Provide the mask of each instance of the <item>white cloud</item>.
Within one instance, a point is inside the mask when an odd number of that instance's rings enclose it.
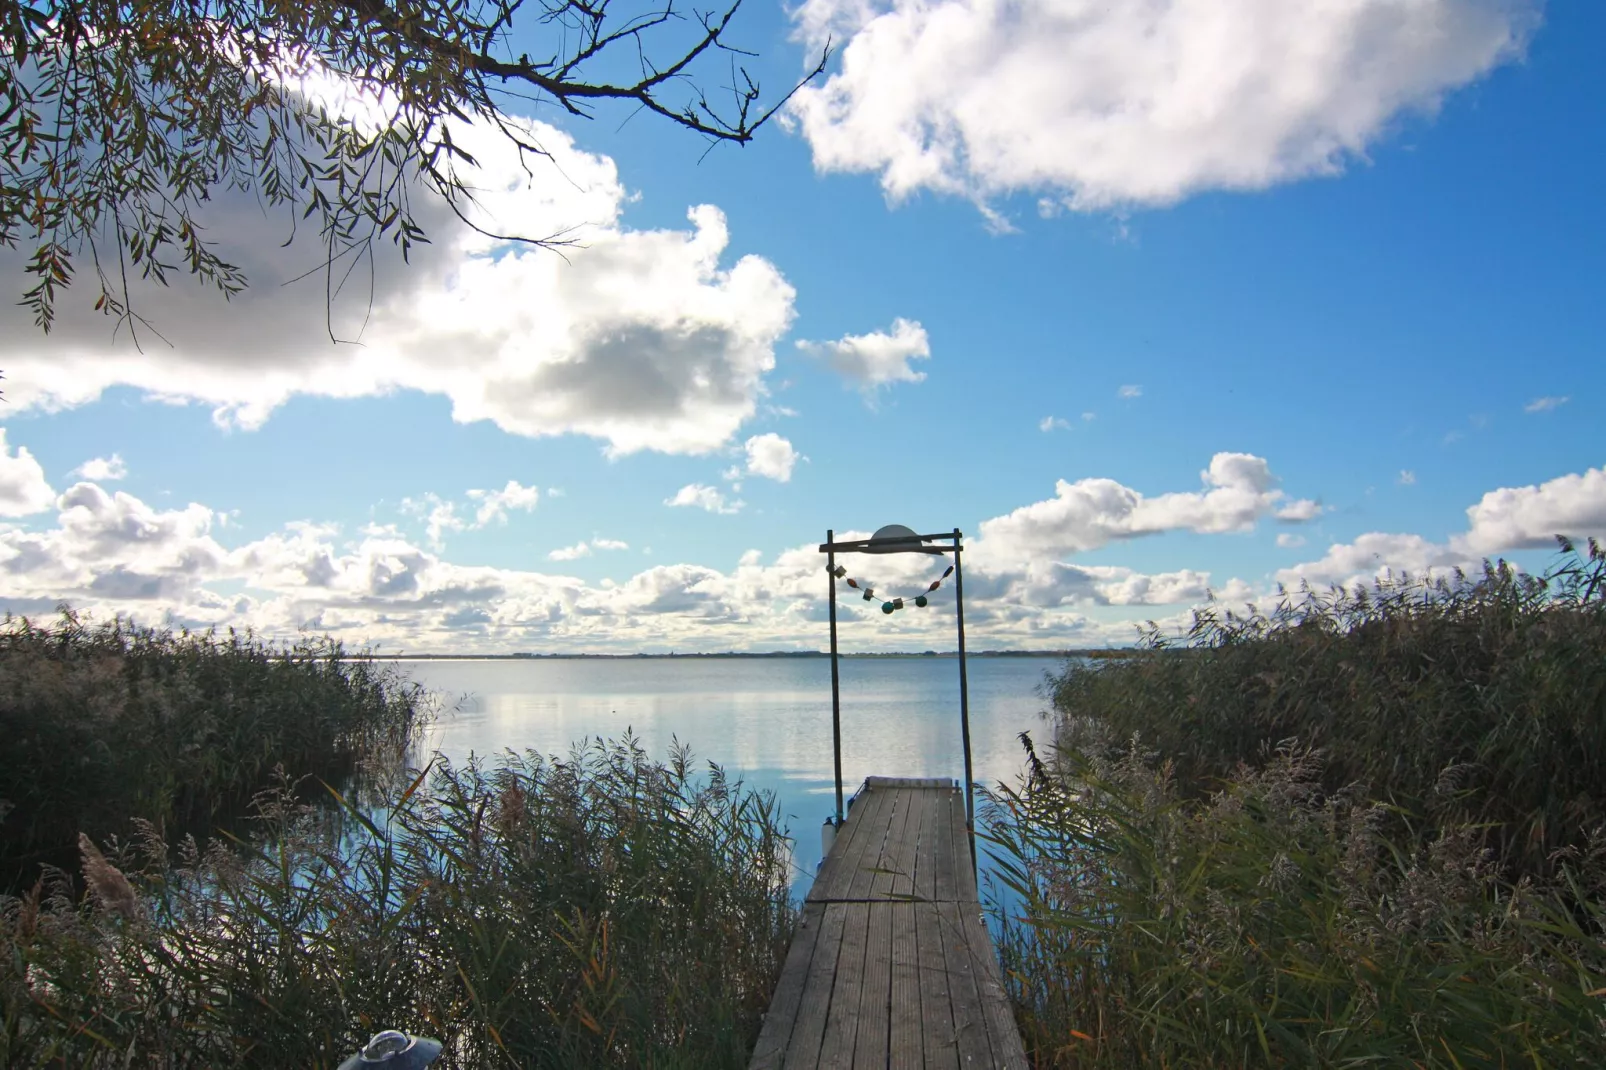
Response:
[[[1433,112],[1447,93],[1520,56],[1538,20],[1539,0],[1346,0],[1319,4],[1269,0],[1172,0],[1162,3],[1108,3],[1096,0],[806,0],[792,12],[798,36],[814,46],[831,37],[842,43],[838,71],[797,93],[789,112],[811,144],[817,170],[878,172],[884,191],[896,201],[924,188],[984,200],[1008,192],[1037,191],[1043,214],[1056,202],[1081,211],[1168,204],[1204,190],[1257,190],[1282,182],[1336,173],[1382,138],[1403,112]]]
[[[134,348],[126,331],[114,342],[107,320],[89,309],[90,286],[74,287],[50,336],[42,336],[16,304],[0,307],[0,365],[6,369],[12,411],[51,410],[88,403],[113,386],[127,385],[155,399],[206,404],[223,427],[256,428],[292,396],[368,397],[404,389],[446,397],[458,422],[489,420],[513,435],[591,435],[615,455],[644,450],[696,454],[720,449],[756,411],[777,343],[792,321],[794,291],[770,262],[751,254],[724,265],[729,236],[724,215],[709,204],[690,208],[686,229],[637,230],[620,220],[628,196],[612,159],[583,151],[556,126],[520,121],[519,126],[551,159],[529,159],[529,177],[504,137],[467,127],[457,139],[480,160],[477,221],[500,231],[539,236],[563,233],[579,243],[562,254],[487,240],[455,220],[437,198],[418,196],[414,204],[433,242],[414,249],[409,267],[382,241],[376,249],[371,317],[365,264],[332,310],[335,334],[363,345],[332,345],[327,335],[323,278],[279,285],[320,263],[316,235],[282,248],[290,223],[265,217],[253,200],[221,195],[210,204],[209,233],[227,236],[225,252],[246,271],[253,285],[228,303],[184,278],[165,288],[135,283],[140,308],[174,344]],[[16,275],[22,252],[0,250],[0,273]]]
[[[925,378],[925,373],[914,369],[909,361],[930,358],[929,338],[921,324],[900,317],[893,321],[891,333],[875,331],[862,335],[848,335],[836,341],[822,342],[798,341],[798,347],[807,352],[822,354],[839,374],[866,390],[896,382],[919,382]]]
[[[1301,547],[1307,543],[1305,537],[1294,533],[1285,532],[1277,534],[1276,541],[1276,545],[1280,548],[1284,549]]]
[[[432,547],[439,549],[447,532],[458,532],[482,529],[493,523],[507,524],[509,510],[533,511],[541,498],[539,488],[524,486],[511,478],[501,490],[483,489],[468,489],[465,495],[474,511],[473,519],[468,519],[458,513],[459,503],[444,499],[430,491],[416,498],[404,498],[400,504],[402,513],[425,520],[427,539]]]
[[[548,553],[548,559],[555,561],[571,561],[592,556],[593,551],[629,550],[628,544],[623,541],[599,538],[589,541],[582,541],[571,546],[556,549]]]
[[[1142,387],[1138,385],[1122,385],[1117,392],[1118,397],[1124,399],[1134,399],[1142,396]]]
[[[1205,490],[1164,494],[1150,498],[1111,479],[1091,478],[1074,482],[1058,481],[1054,498],[1022,507],[1004,516],[983,521],[979,530],[989,560],[1052,558],[1095,549],[1116,541],[1172,530],[1188,530],[1208,533],[1250,530],[1258,519],[1274,513],[1287,520],[1315,514],[1314,503],[1299,501],[1288,503],[1264,459],[1248,454],[1222,452],[1214,456],[1208,469],[1200,473]]]
[[[466,492],[468,498],[479,503],[475,521],[476,527],[483,527],[494,521],[506,523],[507,511],[513,508],[531,512],[538,504],[540,495],[539,489],[535,487],[526,487],[511,478],[501,490],[471,489]]]
[[[751,474],[783,482],[789,482],[796,462],[801,458],[788,440],[773,432],[748,438],[745,444],[746,458],[746,471]]]
[[[1400,485],[1405,486],[1415,485],[1417,479],[1414,471],[1407,469],[1402,469],[1397,477],[1397,481]]]
[[[1457,567],[1468,568],[1477,563],[1469,556],[1414,534],[1392,534],[1375,532],[1361,535],[1353,543],[1332,545],[1321,559],[1296,565],[1277,572],[1278,582],[1297,587],[1303,581],[1317,587],[1335,584],[1350,586],[1388,571],[1420,575],[1444,572]]]
[[[1038,424],[1040,431],[1047,433],[1057,430],[1069,430],[1071,426],[1068,421],[1062,418],[1051,416],[1046,416]]]
[[[1551,547],[1557,534],[1578,538],[1606,535],[1606,466],[1559,477],[1538,485],[1499,489],[1486,493],[1478,503],[1468,508],[1469,531],[1455,540],[1456,545],[1471,553],[1481,555],[1516,549]]]
[[[69,473],[69,478],[78,478],[93,482],[117,481],[126,478],[127,472],[126,464],[120,454],[114,453],[108,458],[97,457],[86,461],[76,469]]]
[[[1563,476],[1536,485],[1492,490],[1467,510],[1469,529],[1439,544],[1416,534],[1370,532],[1346,544],[1333,544],[1321,560],[1299,564],[1277,573],[1282,583],[1296,583],[1303,578],[1314,584],[1353,584],[1388,570],[1417,573],[1440,572],[1455,568],[1476,569],[1483,558],[1517,550],[1551,548],[1557,533],[1573,537],[1606,536],[1606,467]]]
[[[1532,414],[1551,411],[1571,401],[1569,396],[1545,396],[1534,399],[1524,406],[1524,412]]]
[[[1278,520],[1291,523],[1300,523],[1314,519],[1323,513],[1323,508],[1317,501],[1306,499],[1300,499],[1286,504],[1278,508],[1275,515]]]
[[[1081,415],[1082,421],[1092,421],[1096,419],[1097,415],[1095,412],[1089,411],[1084,411]]]
[[[55,491],[48,484],[42,467],[26,447],[18,445],[14,454],[6,442],[6,428],[0,425],[0,516],[17,517],[29,515],[49,509],[56,499]]]
[[[267,636],[287,637],[305,629],[412,651],[744,649],[822,645],[825,616],[819,556],[812,541],[771,555],[748,549],[728,571],[689,563],[654,565],[632,576],[589,584],[567,575],[459,565],[408,540],[391,525],[367,524],[348,540],[335,525],[297,523],[253,541],[224,545],[218,513],[199,504],[165,510],[84,482],[60,497],[55,527],[43,530],[0,529],[0,610],[48,616],[59,599],[101,616],[127,612],[146,622],[196,627],[220,624],[252,627]],[[1139,610],[1198,601],[1210,587],[1209,573],[1187,568],[1148,574],[1117,566],[1075,566],[1041,560],[1007,562],[999,568],[978,556],[967,562],[967,630],[977,642],[1005,646],[1037,641],[1088,644],[1131,639],[1131,624],[1117,620],[1092,621],[1081,612],[1090,607]],[[950,641],[952,585],[935,592],[930,607],[885,619],[876,608],[846,594],[838,610],[847,625],[870,617],[879,642],[922,649]],[[908,555],[860,562],[867,578],[890,594],[917,595],[940,575],[945,560]],[[598,538],[550,554],[557,561],[628,548],[621,540]],[[1229,593],[1248,588],[1234,579],[1217,590]],[[844,539],[869,533],[843,531]]]
[[[437,549],[441,548],[446,533],[468,530],[472,524],[457,514],[457,503],[440,498],[431,491],[417,498],[403,498],[400,507],[405,514],[424,519],[426,533],[429,543]]]
[[[725,514],[734,514],[743,508],[744,503],[739,500],[728,502],[718,488],[702,484],[690,484],[680,488],[674,496],[665,500],[664,504],[673,507],[698,507],[710,512]]]

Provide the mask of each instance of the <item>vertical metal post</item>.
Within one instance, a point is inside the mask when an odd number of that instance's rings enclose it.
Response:
[[[843,786],[841,740],[836,595],[836,579],[834,559],[834,550],[828,550],[829,604],[832,705],[832,717],[836,807],[835,824],[839,827],[843,822]],[[834,545],[834,529],[827,529],[827,547]],[[967,742],[967,769],[968,765],[968,746]]]
[[[968,706],[968,687],[963,608],[962,553],[962,532],[956,528],[953,533],[960,696],[961,725],[964,760],[967,829],[970,834],[973,871],[976,865],[976,856],[974,839],[973,767]]]

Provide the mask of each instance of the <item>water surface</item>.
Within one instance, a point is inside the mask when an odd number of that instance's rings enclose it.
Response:
[[[404,661],[398,665],[415,680],[443,695],[447,708],[424,744],[458,763],[472,754],[488,756],[508,748],[559,756],[587,738],[615,738],[633,730],[653,757],[663,759],[675,738],[691,746],[697,758],[717,762],[750,785],[774,791],[797,844],[798,892],[805,890],[819,856],[819,826],[835,811],[829,659],[824,658],[645,658]],[[957,660],[950,657],[845,658],[840,662],[844,790],[849,796],[867,775],[963,777]],[[977,783],[1013,782],[1023,766],[1019,732],[1043,736],[1041,682],[1062,661],[1052,658],[971,658],[967,664],[973,764]]]

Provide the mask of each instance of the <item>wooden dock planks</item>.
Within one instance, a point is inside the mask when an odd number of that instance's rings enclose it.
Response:
[[[751,1070],[882,1070],[975,1070],[980,1067],[1024,1070],[1027,1064],[977,898],[963,798],[951,780],[870,777],[856,800],[805,902],[802,923],[787,958],[750,1065]]]

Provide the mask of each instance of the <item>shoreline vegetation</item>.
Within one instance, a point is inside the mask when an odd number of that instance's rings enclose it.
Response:
[[[788,893],[794,859],[773,795],[748,789],[678,745],[660,762],[631,739],[590,744],[558,759],[531,754],[409,771],[407,748],[430,711],[395,669],[329,644],[278,648],[247,635],[170,635],[116,622],[90,627],[68,612],[52,627],[11,620],[0,631],[0,732],[28,764],[0,771],[0,847],[35,860],[41,876],[0,898],[0,1064],[26,1066],[335,1066],[377,1028],[400,1027],[444,1040],[442,1067],[744,1067],[798,919]],[[1007,986],[1035,1066],[1083,1070],[1160,1067],[1568,1067],[1606,1064],[1606,552],[1592,542],[1537,578],[1494,563],[1473,577],[1383,579],[1370,589],[1293,592],[1246,616],[1205,608],[1180,640],[1151,630],[1140,647],[1113,658],[1068,657],[1048,685],[1054,706],[1048,743],[1023,735],[1027,774],[984,794],[978,844],[992,858],[994,905]]]
[[[1151,632],[1142,656],[1108,664],[1069,664],[1054,683],[1055,739],[1041,749],[1024,736],[1029,770],[1021,783],[989,793],[984,835],[1012,900],[999,949],[1027,1046],[1039,1067],[1574,1067],[1606,1065],[1606,552],[1592,541],[1582,553],[1563,539],[1561,561],[1541,578],[1489,563],[1482,574],[1431,581],[1390,576],[1366,590],[1287,593],[1263,613],[1200,612],[1181,642]]]
[[[23,1067],[335,1067],[381,1028],[400,1027],[444,1041],[443,1067],[744,1067],[797,922],[790,894],[792,856],[773,794],[752,791],[676,743],[665,761],[651,760],[633,738],[584,746],[559,759],[525,753],[457,766],[437,757],[415,773],[405,763],[429,712],[423,694],[395,671],[326,640],[281,647],[245,634],[172,634],[113,621],[91,626],[67,610],[52,625],[11,618],[0,629],[0,855],[11,881],[0,896],[0,1065]]]

